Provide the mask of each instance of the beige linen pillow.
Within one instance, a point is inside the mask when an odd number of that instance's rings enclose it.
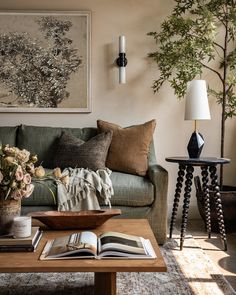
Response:
[[[106,166],[112,170],[143,176],[146,174],[148,167],[148,155],[150,144],[152,140],[154,130],[156,125],[156,121],[152,120],[141,125],[137,125],[125,128],[123,128],[118,125],[100,120],[98,120],[97,124],[99,132],[105,132],[110,130],[114,131],[113,132],[112,140],[110,145],[106,162]]]

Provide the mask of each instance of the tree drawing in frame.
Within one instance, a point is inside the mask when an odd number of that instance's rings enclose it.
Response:
[[[78,112],[90,112],[90,40],[90,13],[31,13],[27,14],[21,13],[2,14],[0,22],[0,65],[1,69],[0,76],[0,111],[34,111],[38,112],[43,111],[61,112],[65,111]]]

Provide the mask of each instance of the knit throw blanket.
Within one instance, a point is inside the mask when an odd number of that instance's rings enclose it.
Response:
[[[93,210],[99,210],[100,206],[97,197],[97,192],[100,197],[104,199],[106,205],[110,205],[108,206],[111,207],[110,201],[111,197],[114,193],[112,183],[110,177],[111,171],[108,169],[100,169],[95,172],[91,170],[82,168],[67,168],[63,170],[62,176],[69,176],[69,184],[66,188],[62,183],[58,183],[57,188],[58,207],[58,211],[70,211]]]

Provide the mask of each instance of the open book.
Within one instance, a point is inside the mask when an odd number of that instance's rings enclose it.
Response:
[[[108,258],[109,259],[139,259],[156,258],[156,256],[150,241],[141,237],[115,232],[107,232],[99,236],[92,232],[88,231],[85,231],[80,233],[74,233],[68,236],[59,237],[53,240],[48,241],[40,257],[40,260],[63,259],[93,258],[100,259]]]

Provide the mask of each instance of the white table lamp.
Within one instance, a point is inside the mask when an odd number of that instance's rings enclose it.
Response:
[[[207,120],[211,119],[210,114],[207,93],[207,89],[205,80],[193,80],[187,84],[186,102],[185,107],[185,120],[194,120],[194,131],[190,139],[187,147],[190,158],[199,158],[204,144],[204,140],[202,135],[197,132],[197,120]]]

